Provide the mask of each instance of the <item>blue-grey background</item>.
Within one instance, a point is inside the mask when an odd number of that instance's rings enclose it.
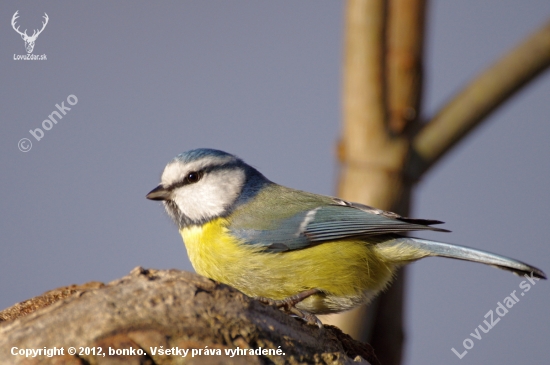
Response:
[[[68,2],[15,2],[5,3],[0,9],[0,73],[1,77],[0,184],[0,304],[3,308],[56,287],[95,280],[110,281],[126,274],[135,266],[192,270],[179,234],[158,203],[145,200],[145,194],[157,184],[164,165],[179,152],[196,147],[213,147],[236,153],[278,183],[318,193],[333,195],[338,172],[334,152],[341,124],[341,71],[343,48],[343,2],[292,1]],[[442,219],[454,233],[423,235],[504,254],[525,261],[550,272],[550,248],[548,235],[550,196],[550,73],[546,73],[510,101],[458,147],[422,181],[415,195],[413,217]],[[490,332],[484,335],[461,361],[450,350],[463,351],[462,341],[485,319],[484,315],[513,291],[522,280],[508,273],[478,264],[442,259],[426,259],[410,266],[406,317],[407,331],[406,364],[546,364],[550,354],[550,284],[539,281]],[[426,59],[425,117],[431,115],[466,82],[550,17],[550,3],[546,0],[440,1],[430,2],[427,30]],[[10,19],[18,9],[20,30],[40,27],[44,11],[50,16],[49,24],[36,41],[34,55],[47,54],[47,61],[14,61],[13,54],[25,54],[23,42],[11,27]],[[38,142],[28,132],[40,127],[43,120],[73,93],[79,102]],[[17,146],[22,137],[34,142],[31,151],[22,153]]]

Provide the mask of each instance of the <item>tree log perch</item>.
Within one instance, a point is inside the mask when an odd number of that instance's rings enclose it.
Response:
[[[0,359],[11,364],[184,364],[379,364],[370,346],[355,341],[335,327],[326,325],[323,329],[308,325],[272,307],[264,305],[232,288],[192,273],[173,270],[147,270],[137,266],[128,276],[105,285],[96,282],[54,290],[0,312]],[[27,349],[50,349],[55,347],[64,349],[64,353],[54,357],[16,355]],[[159,354],[160,347],[165,349],[179,348],[179,354]],[[136,354],[120,354],[123,349],[136,351]],[[68,354],[69,346],[76,349],[76,355]],[[118,350],[119,355],[109,355],[109,349]],[[184,350],[188,350],[187,355],[182,356]],[[99,346],[103,353],[97,353]]]

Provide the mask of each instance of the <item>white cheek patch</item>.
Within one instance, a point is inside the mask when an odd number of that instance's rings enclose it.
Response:
[[[171,198],[176,204],[180,212],[192,221],[199,221],[208,220],[226,213],[227,209],[233,204],[240,194],[244,185],[246,176],[240,161],[235,156],[207,156],[195,161],[185,162],[177,158],[172,161],[165,167],[161,179],[161,185],[165,187],[172,187],[176,184],[183,182],[188,174],[193,171],[205,171],[203,177],[196,183],[184,185],[174,189]]]
[[[183,214],[195,221],[210,219],[224,214],[228,208],[234,203],[240,194],[246,178],[244,170],[237,168],[214,170],[205,174],[201,180],[197,183],[183,186],[174,190],[174,200]]]

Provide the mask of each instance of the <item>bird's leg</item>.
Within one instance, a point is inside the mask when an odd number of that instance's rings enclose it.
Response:
[[[293,296],[291,296],[281,300],[275,300],[270,298],[262,297],[255,297],[255,299],[265,304],[275,306],[278,308],[282,308],[288,311],[297,304],[312,295],[320,293],[319,289],[309,289],[299,293]]]
[[[297,308],[294,306],[310,296],[316,294],[321,293],[321,291],[317,289],[310,289],[299,293],[293,296],[280,300],[276,300],[269,298],[261,297],[257,297],[253,298],[264,304],[271,305],[283,310],[288,313],[292,314],[305,321],[309,324],[316,324],[319,328],[323,328],[322,322],[313,314],[303,310]]]

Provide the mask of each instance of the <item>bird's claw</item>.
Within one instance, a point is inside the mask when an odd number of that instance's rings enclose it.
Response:
[[[320,293],[319,289],[311,289],[299,293],[293,296],[280,300],[275,300],[270,298],[262,297],[254,298],[264,304],[272,306],[281,309],[286,312],[303,320],[310,325],[316,325],[320,328],[323,328],[323,324],[315,315],[304,310],[298,309],[295,305],[312,295]]]
[[[303,320],[309,325],[317,325],[320,329],[324,328],[322,323],[318,318],[318,317],[313,314],[306,311],[301,310],[295,307],[291,307],[288,311],[289,312],[293,315]]]

